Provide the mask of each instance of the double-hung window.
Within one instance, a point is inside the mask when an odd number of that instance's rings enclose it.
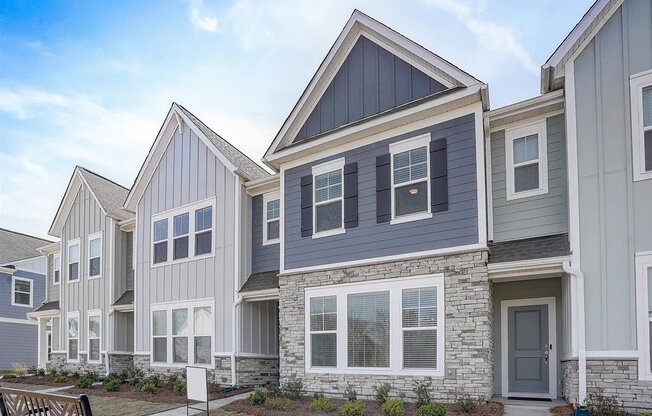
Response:
[[[30,279],[21,278],[16,276],[12,276],[12,305],[15,306],[32,307],[33,303],[33,281]]]
[[[80,251],[80,239],[76,239],[68,242],[68,282],[78,281],[80,277],[79,275],[80,271],[79,269]]]
[[[89,235],[88,246],[88,267],[89,279],[101,277],[102,261],[102,234],[103,233],[99,232],[94,234]]]
[[[337,367],[337,299],[334,295],[325,297],[315,297],[310,299],[310,325],[311,351],[311,367]]]
[[[101,337],[102,329],[101,310],[92,310],[88,312],[88,362],[100,362],[101,360],[100,350],[101,346]]]
[[[539,195],[548,193],[547,143],[546,132],[546,121],[542,120],[536,123],[505,130],[506,174],[506,199],[510,200]]]
[[[336,234],[344,232],[343,219],[344,215],[343,192],[343,177],[344,159],[343,158],[312,167],[313,181],[313,193],[314,199],[313,210],[313,223],[314,237]]]
[[[167,310],[158,310],[152,312],[152,324],[153,328],[152,332],[153,340],[152,342],[153,346],[153,350],[152,361],[156,363],[166,363],[168,359],[167,356]]]
[[[212,253],[212,222],[213,224],[212,205],[195,210],[195,256]]]
[[[280,201],[278,192],[266,194],[263,197],[263,245],[278,243],[280,234]]]
[[[419,288],[403,289],[402,294],[403,364],[403,368],[436,368],[437,358],[437,286]]]
[[[53,284],[56,285],[60,284],[61,278],[61,256],[60,254],[56,254],[53,259],[54,266],[53,269]]]
[[[652,71],[649,70],[641,73],[630,76],[630,85],[632,129],[633,175],[635,181],[652,178]]]
[[[639,379],[644,380],[652,380],[652,253],[640,253],[635,256],[636,278],[636,286],[638,339],[639,361]]]
[[[161,220],[153,222],[153,262],[154,264],[166,262],[168,257],[168,219],[166,218]]]
[[[67,343],[68,361],[75,361],[79,360],[79,312],[68,312],[67,317]]]
[[[431,138],[430,133],[390,144],[392,175],[392,223],[397,223],[431,217],[431,211],[429,177],[429,145]]]
[[[175,216],[173,219],[174,228],[173,233],[173,259],[175,260],[189,257],[188,256],[189,242],[189,212]]]

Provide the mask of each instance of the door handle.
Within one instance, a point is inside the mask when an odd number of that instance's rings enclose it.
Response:
[[[549,344],[545,344],[544,347],[544,356],[545,364],[547,365],[549,361],[549,350],[550,346]]]

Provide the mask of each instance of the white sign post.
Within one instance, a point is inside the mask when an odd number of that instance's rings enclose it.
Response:
[[[189,409],[205,411],[207,415],[209,414],[208,391],[207,369],[202,367],[198,367],[186,366],[187,374],[186,373],[187,388],[187,416],[189,413]],[[205,409],[191,406],[190,401],[205,403],[206,405]]]

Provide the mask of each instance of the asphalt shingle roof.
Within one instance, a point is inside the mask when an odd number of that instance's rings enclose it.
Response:
[[[126,290],[120,297],[112,306],[129,305],[135,304],[134,303],[134,291],[132,290]]]
[[[53,310],[58,310],[59,308],[59,301],[50,301],[52,302],[48,302],[44,303],[33,312],[41,312]]]
[[[565,256],[571,254],[569,239],[567,234],[558,234],[555,235],[531,238],[519,240],[495,243],[489,243],[489,248],[490,252],[489,259],[489,263],[498,263],[534,259]]]
[[[79,171],[86,181],[102,207],[110,217],[120,220],[124,220],[133,217],[134,214],[121,208],[130,190],[114,182],[83,167],[79,167]]]
[[[0,228],[0,264],[7,264],[10,262],[36,257],[42,255],[36,250],[39,248],[51,243],[51,241],[35,237],[21,233],[2,228]]]
[[[185,113],[202,132],[230,162],[234,164],[240,173],[247,177],[248,180],[255,180],[264,178],[270,176],[268,172],[231,144],[216,133],[190,112],[182,106],[177,104],[180,109]]]
[[[272,271],[268,272],[257,273],[250,275],[246,282],[240,290],[240,293],[279,288],[278,271]]]

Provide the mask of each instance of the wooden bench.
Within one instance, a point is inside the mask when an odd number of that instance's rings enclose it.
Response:
[[[87,395],[82,395],[75,397],[22,390],[0,387],[0,414],[3,416],[26,416],[30,415],[47,416],[93,416]]]

